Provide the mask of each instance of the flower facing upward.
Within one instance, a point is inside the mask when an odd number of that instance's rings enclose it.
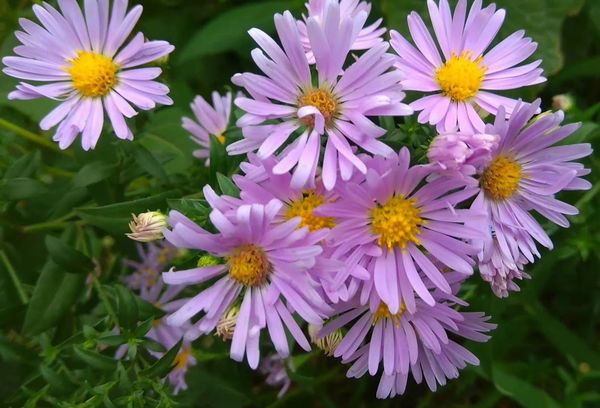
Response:
[[[23,81],[9,95],[9,99],[34,99],[42,97],[60,101],[59,105],[39,123],[43,131],[59,125],[53,138],[62,149],[69,147],[81,132],[83,150],[94,149],[102,130],[105,110],[118,138],[131,140],[133,136],[125,120],[137,114],[131,104],[142,110],[151,110],[158,104],[169,105],[173,102],[167,95],[169,90],[166,86],[153,80],[160,75],[162,69],[153,67],[138,68],[170,53],[174,47],[165,41],[145,41],[142,33],[136,34],[127,45],[123,46],[142,12],[142,7],[137,5],[127,14],[127,0],[114,0],[111,14],[108,0],[86,0],[84,14],[75,0],[59,0],[60,12],[48,4],[34,5],[33,10],[42,25],[21,18],[20,23],[24,31],[17,31],[16,35],[21,44],[13,50],[19,56],[3,58],[5,74],[28,81],[51,82],[45,85],[32,85]]]
[[[206,164],[209,165],[210,147],[210,135],[214,136],[220,144],[225,144],[225,133],[228,127],[230,118],[232,101],[232,95],[230,91],[223,96],[213,91],[212,96],[213,107],[202,96],[197,96],[191,105],[191,109],[195,116],[195,120],[187,117],[182,118],[182,127],[192,135],[192,140],[200,146],[200,149],[194,151],[193,153],[196,158],[206,159]]]
[[[436,125],[440,134],[457,130],[468,133],[484,132],[485,125],[475,109],[479,107],[493,115],[497,115],[500,105],[505,107],[504,114],[511,114],[517,101],[497,95],[493,91],[514,89],[545,82],[539,60],[529,64],[517,66],[533,54],[538,45],[529,38],[524,38],[524,31],[517,31],[490,50],[486,52],[502,25],[506,14],[503,9],[497,10],[494,3],[482,9],[482,0],[475,0],[467,15],[467,0],[459,0],[453,16],[447,0],[440,0],[438,5],[432,0],[426,0],[434,30],[442,55],[438,51],[437,47],[420,16],[414,12],[408,16],[408,26],[417,49],[397,32],[391,31],[391,43],[399,56],[397,66],[407,77],[402,83],[405,90],[435,93],[416,100],[410,106],[417,111],[421,111],[418,117],[419,122]]]
[[[250,97],[236,98],[235,104],[247,113],[236,122],[243,130],[244,139],[227,147],[230,154],[242,154],[257,150],[257,155],[263,159],[277,154],[280,160],[273,170],[275,174],[283,174],[294,169],[291,187],[302,188],[313,181],[320,159],[322,137],[326,136],[325,150],[322,165],[323,184],[329,191],[335,186],[339,170],[342,180],[350,180],[355,168],[364,174],[367,168],[354,151],[353,144],[375,155],[390,155],[393,150],[378,140],[386,131],[369,120],[367,116],[393,116],[411,114],[412,110],[400,102],[404,97],[400,87],[401,73],[392,69],[395,57],[387,52],[389,45],[385,43],[378,44],[362,55],[349,67],[343,71],[349,50],[365,22],[366,15],[363,11],[354,16],[342,14],[337,0],[328,0],[323,20],[314,16],[307,19],[307,30],[316,62],[315,83],[311,76],[311,68],[305,55],[296,21],[289,12],[275,16],[275,25],[283,48],[258,28],[250,30],[250,34],[260,47],[252,52],[252,58],[265,75],[246,73],[235,75],[232,82],[245,88]]]
[[[565,114],[561,112],[546,114],[532,120],[542,101],[538,100],[531,105],[518,103],[509,120],[505,120],[502,107],[494,125],[488,125],[487,132],[500,135],[499,144],[491,152],[491,157],[480,173],[481,190],[471,208],[487,212],[492,233],[484,244],[481,261],[484,278],[492,283],[497,294],[505,297],[508,289],[518,289],[510,280],[523,277],[522,267],[525,263],[534,261],[534,256],[539,256],[535,241],[551,250],[552,243],[548,235],[532,215],[532,210],[563,228],[570,225],[565,215],[577,215],[578,209],[559,200],[554,196],[562,190],[586,190],[592,185],[581,177],[590,173],[583,165],[573,161],[592,154],[591,144],[555,145],[568,137],[579,128],[579,124],[560,126]]]
[[[347,267],[340,270],[337,279],[342,282],[353,276],[363,282],[361,300],[365,303],[373,288],[393,314],[398,314],[403,304],[412,313],[415,309],[415,293],[428,304],[433,305],[434,299],[424,283],[422,273],[443,291],[450,293],[450,287],[445,276],[429,257],[443,265],[467,275],[472,274],[474,262],[472,256],[477,255],[477,248],[464,242],[465,239],[483,239],[485,223],[484,213],[452,208],[457,204],[475,195],[479,191],[471,178],[438,178],[422,184],[433,171],[430,167],[419,166],[409,167],[410,159],[408,149],[403,148],[399,155],[386,158],[378,157],[367,162],[368,170],[365,180],[361,182],[345,183],[336,188],[339,197],[335,202],[324,205],[316,212],[320,215],[335,217],[336,223],[329,236],[335,258],[346,259]],[[482,223],[477,227],[468,227],[464,225],[468,221]]]
[[[129,227],[132,232],[125,235],[131,239],[140,242],[150,242],[164,239],[163,238],[163,229],[167,227],[167,217],[159,211],[150,211],[138,215],[132,214],[132,220],[129,224]]]
[[[231,346],[231,357],[237,361],[242,361],[246,353],[250,367],[257,368],[259,361],[259,336],[263,329],[268,329],[271,340],[280,356],[285,358],[290,354],[284,325],[302,348],[310,351],[310,345],[292,315],[291,308],[306,321],[315,324],[320,324],[329,310],[313,286],[307,270],[315,265],[317,256],[323,251],[318,244],[323,238],[323,233],[310,233],[307,227],[298,229],[299,219],[278,223],[275,218],[283,206],[279,200],[272,200],[265,205],[256,204],[248,205],[244,204],[226,215],[218,209],[211,211],[210,218],[219,233],[211,234],[177,212],[172,212],[169,219],[172,230],[164,232],[167,240],[175,246],[205,251],[223,260],[222,264],[162,274],[164,281],[170,285],[195,285],[218,278],[211,286],[199,293],[166,319],[172,325],[180,325],[199,313],[204,313],[186,334],[186,338],[191,340],[202,334],[212,332],[224,318],[235,317]],[[229,312],[240,305],[236,315]]]
[[[316,63],[312,50],[312,48],[306,25],[306,20],[311,17],[314,17],[316,21],[323,21],[325,18],[325,13],[327,9],[327,0],[309,0],[305,5],[308,11],[308,17],[304,17],[304,21],[298,21],[298,29],[300,33],[302,44],[306,53],[308,61],[312,64]],[[383,19],[380,18],[372,24],[367,27],[362,28],[351,46],[349,50],[367,50],[383,41],[383,36],[387,30],[381,26]],[[364,1],[356,0],[339,0],[341,16],[356,17],[360,12],[364,13],[368,16],[370,13],[372,5]]]

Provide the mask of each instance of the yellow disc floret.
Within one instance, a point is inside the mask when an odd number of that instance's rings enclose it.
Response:
[[[469,100],[476,95],[480,88],[484,79],[487,68],[482,65],[483,56],[473,60],[473,53],[465,51],[459,56],[453,53],[452,57],[440,68],[436,71],[436,79],[444,95],[451,98],[453,101],[462,102]]]
[[[485,169],[481,178],[481,185],[486,194],[494,200],[505,200],[511,198],[516,191],[522,178],[522,166],[512,158],[504,155],[502,155],[495,158],[487,168]]]
[[[386,247],[391,250],[395,247],[399,247],[405,249],[408,243],[412,242],[418,245],[420,244],[418,237],[422,225],[427,222],[420,217],[421,210],[417,207],[415,198],[407,199],[401,195],[390,198],[384,205],[375,207],[371,212],[371,229],[378,237],[378,243],[381,248]]]
[[[308,226],[310,231],[313,232],[323,228],[333,228],[335,225],[333,217],[325,217],[314,215],[314,210],[326,202],[324,196],[311,190],[303,194],[302,198],[292,202],[289,206],[285,216],[287,220],[297,217],[301,217],[301,221],[299,228]]]
[[[231,254],[227,257],[227,263],[229,267],[229,274],[232,279],[246,286],[259,286],[264,284],[272,270],[272,266],[269,261],[263,249],[253,244],[247,244],[234,249]]]
[[[79,51],[76,58],[68,61],[71,65],[67,70],[70,75],[73,82],[73,86],[84,96],[89,97],[99,97],[107,95],[114,87],[117,83],[117,77],[118,65],[114,63],[112,59],[106,56],[92,52],[83,51]]]
[[[400,319],[406,309],[406,307],[404,303],[401,304],[400,309],[397,313],[393,314],[390,311],[388,307],[384,302],[380,302],[378,308],[373,316],[373,325],[375,325],[379,320],[388,318],[393,320],[394,324],[399,327]]]
[[[175,359],[175,369],[182,369],[186,367],[187,366],[192,355],[191,347],[189,346],[184,346],[178,354]]]
[[[322,89],[310,89],[301,96],[298,101],[298,107],[300,108],[306,106],[314,106],[320,111],[324,118],[326,126],[330,126],[332,123],[334,118],[338,111],[338,103],[336,98],[329,91]],[[314,116],[308,116],[302,119],[302,123],[310,127],[314,127]]]

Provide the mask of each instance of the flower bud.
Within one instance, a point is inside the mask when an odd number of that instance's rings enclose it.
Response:
[[[561,94],[553,97],[552,101],[552,105],[553,109],[557,110],[561,110],[567,112],[573,109],[575,105],[574,99],[571,95],[567,94]]]
[[[126,234],[130,239],[141,242],[150,242],[164,239],[163,232],[162,234],[163,229],[167,227],[167,219],[165,215],[158,211],[153,211],[144,213],[138,215],[132,214],[132,220],[129,224],[129,226],[131,233]]]
[[[443,170],[458,170],[466,161],[470,153],[469,146],[464,142],[459,134],[450,133],[436,136],[430,145],[427,154],[430,163],[437,164]]]
[[[319,337],[319,332],[321,328],[314,325],[309,325],[308,329],[310,338],[312,343],[316,345],[316,347],[323,351],[325,355],[330,357],[334,355],[335,350],[341,342],[343,338],[341,331],[337,330],[323,337]]]
[[[233,305],[226,314],[221,318],[217,324],[216,329],[216,334],[224,340],[228,340],[232,339],[235,329],[239,312],[239,307]]]
[[[204,255],[199,258],[197,263],[197,267],[201,268],[202,267],[206,267],[215,266],[220,264],[220,260],[217,258],[213,256],[209,255]]]

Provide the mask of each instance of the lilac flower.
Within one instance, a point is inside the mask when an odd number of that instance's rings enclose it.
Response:
[[[200,147],[200,149],[193,151],[194,156],[201,159],[206,159],[206,165],[209,165],[210,147],[210,135],[214,136],[221,144],[225,144],[225,132],[228,127],[230,118],[232,101],[232,96],[231,92],[227,92],[223,97],[216,92],[212,92],[212,97],[213,107],[202,96],[197,96],[190,106],[195,116],[195,120],[187,117],[182,118],[182,127],[192,135],[192,140],[196,142]]]
[[[435,300],[418,272],[422,271],[440,290],[450,293],[450,287],[445,276],[437,265],[427,257],[426,252],[440,264],[467,275],[472,274],[474,261],[471,257],[477,254],[477,248],[464,242],[465,239],[482,240],[485,221],[484,214],[474,210],[453,209],[455,205],[475,195],[479,191],[471,178],[438,178],[423,184],[424,179],[433,173],[431,168],[422,166],[409,167],[410,157],[407,149],[403,148],[399,155],[387,158],[377,157],[368,162],[368,170],[365,180],[360,183],[346,183],[336,188],[339,198],[336,202],[324,205],[316,211],[319,215],[336,217],[336,225],[330,233],[335,259],[345,256],[347,265],[336,277],[340,283],[352,278],[362,281],[361,300],[364,305],[373,289],[394,314],[398,313],[403,304],[411,313],[416,310],[414,292],[428,304],[434,306]],[[479,226],[471,228],[464,225],[466,221],[481,222]],[[358,290],[356,282],[350,283]]]
[[[287,392],[292,383],[287,373],[286,365],[291,369],[293,369],[291,359],[284,359],[277,354],[271,354],[262,361],[259,368],[262,373],[266,375],[265,383],[272,387],[276,387],[281,386],[281,388],[277,395],[278,398],[282,398]]]
[[[139,261],[126,260],[125,265],[134,268],[135,272],[124,279],[128,287],[139,292],[141,298],[168,313],[176,310],[188,299],[175,299],[183,291],[184,286],[176,286],[166,287],[160,278],[160,274],[176,253],[177,249],[169,244],[154,245],[156,244],[149,244],[146,251],[142,245],[138,245]],[[168,350],[175,346],[190,326],[190,321],[179,327],[175,327],[168,325],[165,318],[156,320],[146,336],[162,345]],[[187,385],[185,381],[185,375],[189,367],[196,364],[196,360],[191,353],[191,345],[189,341],[185,341],[175,360],[175,366],[168,376],[170,382],[174,387],[174,393],[187,389]],[[122,357],[126,351],[126,346],[117,351],[117,357]],[[150,351],[155,358],[161,358],[165,353]]]
[[[395,394],[402,394],[410,372],[419,384],[424,376],[431,390],[436,389],[436,381],[444,386],[446,378],[458,378],[458,371],[466,366],[466,362],[477,365],[477,358],[451,338],[460,337],[480,342],[488,341],[489,337],[485,333],[495,328],[495,324],[487,323],[488,318],[482,313],[457,312],[453,307],[458,303],[463,306],[468,305],[451,294],[447,294],[435,289],[432,293],[437,299],[433,306],[417,299],[415,312],[408,311],[404,306],[396,313],[392,313],[386,304],[373,293],[370,298],[368,305],[362,306],[357,299],[353,302],[339,305],[338,316],[332,319],[322,330],[320,335],[324,336],[344,326],[350,327],[334,353],[335,357],[341,357],[344,363],[352,363],[347,375],[352,378],[359,378],[365,374],[376,375],[383,365],[383,377],[377,394],[378,398],[385,398],[392,390],[391,383],[398,384],[395,388]],[[450,279],[459,287],[465,275],[451,273]]]
[[[306,24],[307,19],[313,17],[318,21],[323,21],[325,18],[325,13],[327,9],[327,0],[309,0],[305,5],[308,11],[308,18],[304,17],[304,21],[298,21],[298,28],[303,46],[310,64],[314,64],[315,60]],[[383,36],[387,30],[381,25],[384,19],[380,18],[371,25],[360,30],[360,31],[349,50],[367,50],[379,44],[383,41]],[[365,13],[367,17],[370,13],[372,5],[364,1],[356,0],[339,0],[341,16],[349,16],[354,19],[359,13]]]
[[[491,151],[491,159],[483,169],[480,176],[481,190],[471,208],[485,211],[489,217],[489,223],[492,233],[484,244],[481,261],[484,278],[492,283],[497,294],[506,297],[506,290],[514,290],[515,286],[510,280],[523,277],[522,266],[540,256],[535,241],[552,250],[553,245],[548,235],[532,215],[532,210],[563,228],[569,227],[569,222],[565,216],[578,214],[577,208],[556,199],[555,195],[563,190],[585,190],[591,188],[591,184],[580,177],[589,174],[589,170],[575,160],[588,156],[593,152],[590,143],[554,146],[568,137],[579,128],[580,124],[560,125],[565,116],[562,112],[548,113],[531,120],[542,102],[538,100],[531,105],[518,103],[509,121],[504,119],[504,107],[500,109],[494,125],[488,125],[487,133],[500,135],[500,143]]]
[[[241,301],[233,335],[230,356],[240,362],[246,354],[250,367],[257,368],[259,361],[259,339],[261,331],[266,328],[279,355],[284,358],[290,355],[284,325],[303,349],[310,350],[310,345],[292,315],[290,308],[309,323],[320,324],[329,310],[315,289],[307,271],[316,264],[316,257],[323,251],[318,244],[323,238],[323,232],[310,233],[307,227],[298,229],[300,218],[276,223],[276,217],[283,205],[279,200],[273,200],[266,204],[243,204],[228,216],[215,207],[209,216],[218,233],[212,235],[178,212],[171,212],[169,220],[172,230],[165,230],[165,238],[175,246],[205,251],[213,256],[225,259],[223,264],[163,274],[164,281],[170,285],[196,285],[218,278],[214,283],[194,297],[167,318],[169,324],[180,325],[199,313],[203,314],[185,335],[190,340],[215,329],[217,324],[237,302]]]
[[[439,47],[442,52],[441,56],[434,41],[420,16],[413,11],[408,17],[409,29],[417,49],[397,32],[391,31],[391,44],[400,56],[396,65],[407,77],[402,83],[404,89],[422,92],[434,92],[434,94],[422,97],[411,104],[411,108],[421,112],[418,118],[419,122],[435,125],[440,133],[451,132],[457,130],[468,133],[483,132],[485,126],[476,109],[478,107],[496,116],[501,105],[505,107],[504,114],[511,114],[516,104],[515,100],[498,95],[489,91],[508,90],[541,83],[547,80],[542,76],[541,59],[526,65],[517,66],[534,53],[538,45],[529,38],[524,38],[524,30],[517,31],[490,50],[486,52],[500,29],[505,17],[505,9],[496,10],[494,3],[482,10],[482,0],[475,0],[467,16],[467,0],[459,0],[453,16],[447,0],[440,0],[438,5],[432,0],[428,0],[427,4]]]
[[[273,170],[275,174],[283,174],[295,168],[291,182],[292,188],[301,188],[314,179],[320,157],[322,136],[327,136],[322,167],[323,185],[329,190],[335,186],[339,171],[343,180],[350,180],[355,168],[362,173],[366,172],[365,164],[356,155],[352,145],[358,146],[372,154],[387,155],[392,153],[392,149],[377,139],[385,134],[385,130],[374,124],[367,116],[393,116],[411,114],[412,110],[400,102],[404,97],[400,83],[401,73],[392,69],[395,57],[387,53],[389,44],[381,43],[360,56],[350,67],[342,71],[350,49],[365,22],[366,15],[363,11],[355,17],[341,14],[340,5],[336,0],[328,0],[323,20],[312,17],[307,18],[307,29],[316,62],[317,84],[313,84],[310,66],[304,52],[296,21],[289,12],[275,15],[275,24],[283,49],[270,37],[258,29],[250,29],[250,34],[261,48],[252,52],[253,59],[265,75],[246,73],[233,76],[234,83],[245,88],[250,97],[237,98],[234,103],[247,113],[236,122],[243,130],[244,139],[227,147],[230,154],[241,154],[258,150],[258,156],[263,159],[277,154],[280,160]]]
[[[23,81],[9,95],[9,99],[34,99],[42,97],[60,101],[59,105],[40,122],[40,126],[44,131],[59,125],[53,138],[63,150],[71,145],[76,137],[82,132],[82,146],[85,151],[94,148],[102,131],[106,111],[117,138],[131,140],[133,135],[124,118],[131,118],[137,114],[132,104],[142,110],[151,110],[158,104],[169,105],[173,102],[167,95],[169,90],[166,86],[153,80],[160,75],[162,69],[155,67],[138,68],[171,53],[174,47],[165,41],[145,41],[143,34],[138,33],[124,46],[142,12],[142,6],[136,6],[126,15],[127,0],[115,0],[110,14],[108,0],[86,0],[83,14],[75,0],[59,0],[60,12],[48,4],[34,5],[33,10],[41,25],[26,19],[19,20],[23,30],[15,33],[21,44],[13,50],[18,56],[3,57],[4,74],[28,81],[51,82],[45,85],[32,85]]]
[[[430,145],[427,154],[430,163],[437,167],[440,173],[448,176],[459,175],[474,175],[482,163],[489,162],[490,152],[498,143],[498,139],[497,135],[475,134],[446,133],[435,137]]]

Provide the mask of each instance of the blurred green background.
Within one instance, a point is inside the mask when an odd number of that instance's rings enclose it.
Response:
[[[195,93],[207,96],[211,90],[227,90],[230,77],[237,72],[255,69],[249,57],[253,45],[245,31],[254,26],[273,32],[272,14],[290,8],[298,17],[303,11],[303,1],[143,0],[144,13],[137,28],[149,38],[170,40],[177,48],[165,65],[164,80],[170,85],[175,105],[135,118],[136,140],[130,145],[143,146],[143,154],[105,134],[96,152],[83,153],[75,143],[65,155],[41,143],[52,135],[40,133],[37,123],[53,105],[46,101],[9,102],[5,97],[16,82],[0,73],[0,348],[0,401],[9,401],[38,370],[44,345],[78,328],[84,314],[94,314],[95,300],[74,298],[55,316],[51,336],[29,336],[22,328],[28,314],[22,296],[29,298],[47,257],[44,246],[45,233],[57,233],[72,224],[84,231],[109,272],[102,282],[110,286],[120,273],[120,256],[134,257],[134,245],[123,237],[131,207],[105,209],[113,202],[136,202],[139,208],[164,205],[166,199],[196,194],[206,182],[215,182],[215,169],[206,169],[189,154],[194,146],[179,125]],[[295,360],[292,389],[279,401],[276,397],[277,390],[264,385],[264,376],[226,358],[226,345],[209,337],[199,342],[199,355],[210,346],[210,351],[188,375],[189,391],[177,397],[183,406],[214,407],[270,406],[351,407],[371,406],[509,408],[600,407],[600,210],[599,155],[587,159],[595,186],[590,192],[566,194],[563,199],[580,207],[581,215],[572,219],[572,227],[566,231],[549,225],[556,250],[543,252],[543,259],[528,270],[534,279],[521,283],[522,291],[504,300],[495,299],[487,285],[474,278],[466,285],[462,296],[472,303],[472,309],[486,311],[499,326],[489,344],[468,344],[481,360],[481,367],[465,369],[460,378],[433,394],[424,386],[410,385],[405,396],[387,401],[374,401],[377,379],[347,380],[342,365],[315,352]],[[540,46],[537,53],[550,80],[546,84],[513,93],[527,100],[542,97],[544,110],[551,109],[554,95],[569,94],[576,103],[567,114],[566,122],[584,121],[582,129],[568,141],[589,141],[598,149],[600,110],[600,0],[497,0],[497,5],[508,10],[502,37],[522,27]],[[9,55],[16,42],[13,34],[19,17],[32,17],[30,0],[0,0],[0,56]],[[387,27],[405,31],[407,12],[426,9],[424,0],[375,0],[372,16],[384,15]],[[9,274],[11,268],[20,276],[22,294],[16,290]],[[226,174],[234,170],[237,165],[221,161],[216,170]],[[23,400],[15,399],[6,406],[20,406]],[[39,406],[54,405],[41,397]]]

